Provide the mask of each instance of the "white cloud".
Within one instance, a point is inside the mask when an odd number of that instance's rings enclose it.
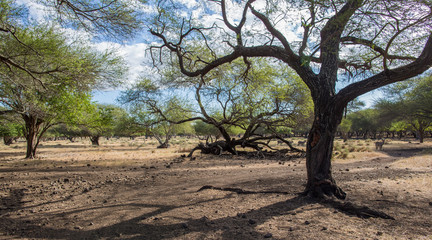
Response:
[[[47,14],[49,11],[49,9],[45,6],[35,1],[29,0],[16,0],[16,2],[17,4],[26,6],[29,12],[29,18],[39,23],[45,23]]]
[[[128,85],[134,83],[140,76],[144,75],[148,75],[150,77],[156,74],[156,71],[153,69],[152,62],[149,55],[147,54],[149,45],[144,43],[137,43],[133,44],[123,45],[117,43],[107,42],[101,42],[94,45],[97,49],[103,51],[109,49],[115,49],[125,60],[129,68],[125,82]]]

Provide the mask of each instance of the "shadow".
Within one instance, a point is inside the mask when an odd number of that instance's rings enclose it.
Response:
[[[231,239],[235,236],[239,239],[256,239],[262,237],[262,233],[256,231],[255,226],[264,222],[275,215],[288,214],[302,206],[310,202],[301,197],[296,197],[287,201],[276,203],[257,210],[253,210],[230,217],[225,217],[214,220],[210,220],[204,216],[198,219],[183,218],[181,223],[171,224],[164,224],[162,219],[156,218],[155,216],[178,208],[182,208],[208,202],[212,202],[230,197],[230,195],[223,197],[180,206],[170,205],[140,204],[120,205],[123,206],[147,208],[157,208],[156,210],[122,222],[92,230],[87,230],[55,229],[38,225],[27,221],[14,218],[2,217],[8,225],[0,225],[2,231],[17,236],[28,238],[65,239],[120,239],[165,239],[175,237],[183,237],[190,233],[198,233],[203,236],[216,231],[221,232],[221,239]],[[83,211],[90,211],[97,208],[86,208],[86,209],[70,211],[62,214],[70,215]],[[148,219],[156,224],[141,223],[147,219]],[[7,226],[21,226],[20,229],[12,229]],[[102,208],[113,208],[119,205],[103,206]],[[256,219],[254,225],[248,222],[249,219]],[[239,226],[242,226],[242,231],[238,233]],[[31,229],[34,231],[25,231],[25,229]],[[264,218],[261,216],[266,213]]]
[[[25,154],[25,148],[23,152],[0,152],[0,158],[16,157],[20,157],[24,158]]]
[[[418,155],[424,151],[422,150],[428,149],[432,149],[425,146],[423,147],[410,148],[402,149],[383,149],[382,152],[383,152],[390,156],[395,157],[402,157],[406,158],[411,157]]]
[[[178,223],[165,223],[163,218],[155,217],[161,214],[177,209],[191,207],[201,204],[214,202],[230,198],[234,194],[228,194],[223,197],[200,201],[182,205],[167,205],[142,203],[118,204],[65,211],[56,213],[54,217],[62,217],[99,209],[106,209],[109,216],[116,207],[147,208],[156,208],[156,209],[128,220],[95,229],[86,230],[78,228],[74,229],[60,228],[56,229],[45,226],[35,221],[30,221],[23,218],[10,217],[6,214],[2,214],[1,232],[11,235],[26,238],[65,239],[69,240],[78,239],[146,239],[150,240],[155,239],[187,238],[192,233],[195,239],[205,238],[217,232],[218,239],[263,239],[263,232],[258,231],[258,226],[275,217],[286,215],[293,215],[322,208],[333,207],[350,216],[356,214],[351,211],[359,211],[369,208],[346,204],[331,200],[321,201],[304,196],[296,195],[286,201],[277,202],[260,208],[239,213],[233,216],[222,217],[212,220],[204,216],[200,218],[177,218]],[[8,211],[15,211],[23,207],[22,199],[25,192],[21,189],[11,190],[8,197],[2,199],[2,204],[8,207]],[[305,205],[321,204],[313,208],[304,208]]]
[[[23,204],[27,202],[22,201],[22,199],[25,194],[26,193],[24,193],[26,189],[11,189],[10,193],[9,191],[9,196],[0,198],[0,209],[3,210],[10,211],[16,209],[22,209]]]

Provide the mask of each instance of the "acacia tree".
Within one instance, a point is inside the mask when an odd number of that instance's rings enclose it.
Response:
[[[277,0],[273,1],[247,0],[241,1],[209,0],[202,3],[200,11],[219,16],[219,20],[213,21],[207,17],[197,20],[195,11],[199,6],[193,5],[191,10],[177,1],[160,1],[158,14],[150,31],[162,43],[152,48],[154,54],[161,54],[165,51],[171,52],[183,74],[190,77],[203,77],[218,66],[229,63],[241,57],[248,66],[250,57],[268,57],[277,59],[294,69],[310,90],[314,105],[314,121],[308,136],[306,160],[307,174],[307,182],[305,193],[317,197],[333,196],[344,200],[346,194],[336,183],[332,175],[331,166],[331,158],[335,133],[342,119],[344,110],[349,102],[363,94],[395,82],[406,80],[428,70],[432,65],[431,1],[408,0],[404,1],[372,0],[348,0],[344,1],[324,0],[299,1],[295,0]],[[349,76],[353,80],[337,92],[335,83]],[[192,51],[197,41],[203,41],[207,47],[205,51]],[[303,28],[303,33],[299,33],[298,28]]]
[[[377,102],[375,107],[379,110],[381,116],[391,122],[399,122],[393,126],[404,126],[405,129],[410,129],[417,133],[420,143],[423,143],[424,139],[425,131],[432,126],[432,113],[431,109],[432,103],[432,76],[419,78],[404,82],[397,83],[386,88],[384,92],[385,92],[386,97],[381,99]]]
[[[252,148],[260,152],[263,146],[271,147],[267,144],[271,139],[278,138],[284,141],[277,131],[279,126],[289,126],[294,127],[296,122],[301,122],[310,115],[310,100],[307,89],[301,81],[286,67],[273,63],[258,60],[251,63],[254,67],[247,77],[236,73],[245,71],[247,66],[236,60],[232,65],[219,68],[203,78],[189,79],[176,78],[172,82],[166,83],[171,88],[164,90],[158,88],[148,80],[139,83],[123,94],[123,99],[132,102],[143,102],[152,113],[158,116],[157,121],[175,125],[198,120],[214,127],[223,140],[213,144],[220,144],[218,147],[237,155],[236,146]],[[163,93],[171,93],[172,88],[187,87],[190,93],[194,92],[195,102],[195,108],[190,106],[186,108],[178,105],[168,111],[158,104],[164,101]],[[214,145],[206,146],[201,144],[197,149],[212,153],[220,154],[221,151],[214,152],[204,149]],[[239,129],[242,133],[240,137],[232,138],[232,129]],[[178,114],[167,114],[177,108]],[[285,141],[293,150],[300,151],[291,146],[290,142]],[[189,97],[190,102],[193,97]]]
[[[143,79],[127,90],[122,92],[119,101],[124,104],[128,104],[131,108],[131,115],[133,116],[135,125],[143,127],[150,134],[156,138],[159,143],[158,148],[168,148],[170,140],[177,130],[177,125],[186,123],[183,121],[165,121],[168,119],[185,119],[190,117],[190,106],[187,101],[176,96],[173,96],[171,90],[161,88],[148,79]]]
[[[109,105],[103,105],[97,104],[99,105],[93,105],[93,108],[89,109],[90,111],[84,113],[85,116],[83,120],[79,125],[80,131],[82,135],[90,137],[90,142],[91,140],[92,145],[97,146],[101,145],[99,141],[102,136],[110,137],[112,136],[116,121],[115,116],[116,107]]]
[[[0,66],[0,101],[8,110],[21,115],[25,128],[24,134],[27,141],[27,149],[26,158],[34,158],[39,141],[44,133],[55,124],[62,123],[70,123],[78,120],[81,112],[85,111],[90,104],[90,92],[93,87],[106,81],[115,82],[124,70],[121,60],[110,52],[103,53],[92,51],[83,42],[70,43],[68,38],[60,33],[57,33],[56,28],[49,28],[42,26],[32,29],[23,29],[16,33],[23,43],[18,43],[14,37],[4,38],[2,43],[4,47],[1,53],[14,55],[28,67],[42,71],[53,69],[58,70],[39,76],[38,82],[33,82],[34,78],[21,68],[12,66]]]
[[[22,136],[23,136],[23,128],[21,123],[20,125],[20,116],[16,114],[4,114],[0,115],[0,136],[3,137],[3,141],[5,145],[9,145],[13,143],[13,141]],[[3,110],[6,111],[8,110]]]

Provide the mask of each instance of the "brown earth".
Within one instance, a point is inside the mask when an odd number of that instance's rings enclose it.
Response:
[[[348,194],[347,202],[356,209],[374,209],[389,215],[395,219],[357,217],[355,213],[340,207],[343,203],[335,201],[318,201],[299,195],[306,181],[305,158],[262,159],[254,157],[224,155],[220,156],[208,156],[195,153],[196,159],[178,157],[194,146],[195,141],[183,139],[174,139],[175,145],[169,149],[156,149],[156,143],[148,140],[113,139],[101,142],[101,147],[91,147],[89,139],[73,143],[62,141],[43,142],[39,150],[39,157],[34,160],[24,160],[24,142],[8,146],[0,146],[0,239],[432,239],[432,141],[421,144],[397,141],[384,145],[384,151],[374,151],[373,142],[352,140],[345,144],[338,141],[338,149],[349,149],[350,155],[333,160],[333,173],[337,182]],[[239,194],[231,190],[238,189],[253,192],[249,194]],[[197,190],[206,185],[210,185],[218,189]]]

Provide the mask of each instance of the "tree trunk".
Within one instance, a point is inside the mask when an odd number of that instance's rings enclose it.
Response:
[[[13,138],[9,136],[3,136],[3,138],[4,144],[8,146],[12,144],[14,139],[15,138]]]
[[[99,145],[99,140],[100,136],[91,136],[90,139],[93,146],[99,146],[100,144]]]
[[[315,119],[309,134],[306,152],[307,182],[305,193],[313,197],[317,197],[334,196],[340,199],[345,199],[346,193],[339,188],[332,176],[331,169],[331,160],[334,140],[337,127],[342,117],[343,109],[339,112],[334,110],[333,106],[327,106],[325,110],[315,109]]]
[[[419,141],[420,143],[424,143],[424,132],[422,131],[420,132],[419,133]]]
[[[23,117],[25,124],[25,134],[27,145],[26,155],[25,159],[32,159],[36,157],[36,150],[39,142],[37,138],[40,126],[43,123],[38,118],[33,116],[23,115]]]

